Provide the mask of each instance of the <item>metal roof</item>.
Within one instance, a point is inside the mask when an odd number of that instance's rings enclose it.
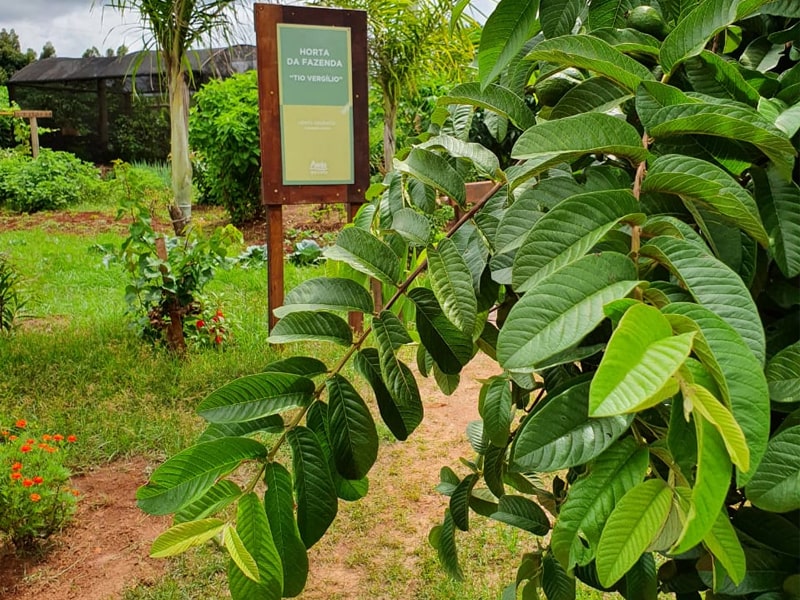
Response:
[[[8,82],[13,85],[36,84],[107,79],[125,79],[135,72],[137,77],[158,75],[160,71],[160,63],[156,51],[143,51],[130,53],[120,57],[65,58],[54,57],[35,61],[15,73]],[[238,45],[227,48],[189,50],[188,55],[193,73],[212,77],[222,77],[256,68],[256,46]]]

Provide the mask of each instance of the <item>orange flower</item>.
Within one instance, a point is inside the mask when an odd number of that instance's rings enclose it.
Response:
[[[23,486],[26,487],[30,487],[33,485],[33,481],[29,479],[24,479],[22,483]]]
[[[35,444],[37,440],[30,438],[26,440],[26,444],[31,445]]]
[[[17,471],[21,470],[23,465],[19,462],[15,462],[11,467],[12,471]]]
[[[38,444],[38,448],[42,449],[46,449],[48,446],[49,445],[43,442]]]
[[[0,435],[4,436],[5,437],[9,435],[9,431],[7,430],[2,430],[4,431],[0,431]]]
[[[60,434],[56,434],[53,436],[53,440],[59,442],[63,440],[64,438],[64,436]]]
[[[21,452],[26,453],[31,451],[31,447],[27,445],[23,445],[20,449]]]
[[[42,437],[43,441],[45,441],[46,442],[51,440],[52,438],[52,436],[48,434],[44,434]]]
[[[49,453],[53,453],[57,451],[57,449],[53,447],[47,446],[44,450]]]
[[[36,493],[32,493],[30,496],[30,500],[33,502],[37,502],[42,499],[40,495]]]
[[[27,424],[26,420],[22,419],[20,419],[16,421],[15,426],[18,428],[22,429],[26,427],[28,425]]]
[[[75,443],[77,440],[77,436],[73,435],[69,435],[67,438],[67,442],[70,443]]]
[[[34,484],[36,484],[38,485],[43,483],[44,481],[42,477],[40,476],[35,476],[33,479]]]
[[[9,441],[16,441],[18,438],[19,437],[15,435],[11,435],[8,437]]]
[[[80,491],[76,489],[72,489],[74,490],[71,490],[71,494],[76,497],[80,496]]]
[[[12,480],[18,480],[22,478],[22,475],[18,472],[12,472],[10,476]]]

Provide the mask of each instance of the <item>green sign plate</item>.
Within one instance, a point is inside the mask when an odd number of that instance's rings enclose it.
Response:
[[[277,32],[283,185],[354,184],[352,76],[350,28],[278,23]]]

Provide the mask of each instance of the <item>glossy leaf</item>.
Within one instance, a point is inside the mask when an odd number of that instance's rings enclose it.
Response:
[[[357,353],[355,360],[355,368],[368,381],[374,392],[382,419],[394,436],[401,441],[407,439],[410,434],[421,422],[423,410],[419,394],[413,395],[413,389],[409,381],[409,395],[401,397],[402,401],[396,401],[386,386],[381,371],[381,365],[378,351],[373,348],[365,348]],[[402,377],[406,377],[407,367],[404,371],[398,362],[397,368]]]
[[[455,527],[452,516],[449,509],[445,509],[445,517],[442,525],[438,525],[433,528],[429,535],[429,541],[436,550],[440,561],[446,572],[454,579],[458,581],[462,581],[464,576],[458,561],[458,555],[455,540]]]
[[[466,190],[464,181],[460,174],[451,166],[445,158],[436,153],[417,147],[412,149],[406,159],[401,161],[395,158],[394,169],[412,176],[426,184],[439,190],[463,207],[466,202]]]
[[[301,283],[286,295],[283,306],[277,308],[274,312],[279,319],[290,313],[301,311],[329,310],[336,311],[353,311],[367,313],[371,313],[373,309],[372,297],[366,289],[356,282],[350,279],[330,277],[321,277],[307,280]]]
[[[230,526],[223,530],[223,543],[236,567],[240,570],[244,577],[254,582],[258,582],[260,577],[257,563],[253,557],[244,545],[237,531],[234,527]],[[235,577],[229,570],[229,583],[232,590],[232,596],[243,597],[238,594],[239,589],[235,583]]]
[[[535,288],[526,293],[512,309],[498,338],[497,355],[502,368],[513,370],[528,371],[535,370],[553,356],[576,345],[605,318],[602,307],[607,303],[625,296],[637,285],[636,273],[632,262],[622,255],[611,253],[586,256],[566,266],[539,282]]]
[[[442,239],[436,248],[428,248],[428,263],[431,286],[438,299],[447,318],[463,332],[471,336],[475,326],[477,311],[477,301],[471,273],[469,267],[453,241],[449,239]]]
[[[609,153],[636,163],[646,159],[647,151],[642,145],[639,133],[629,124],[612,116],[600,113],[586,113],[542,123],[525,131],[516,142],[512,151],[512,157],[518,159],[532,159],[535,163],[535,167],[527,176],[541,172],[554,165],[564,162],[570,162],[584,155],[594,153]]]
[[[568,575],[560,563],[555,559],[551,553],[547,553],[543,558],[542,563],[542,576],[541,581],[543,590],[547,600],[575,600],[576,596],[576,582],[574,578]]]
[[[580,477],[572,486],[566,501],[562,506],[552,533],[551,544],[554,555],[570,573],[574,565],[586,563],[595,555],[603,528],[616,503],[631,489],[642,481],[648,468],[649,457],[646,449],[637,447],[632,438],[628,437],[616,443],[597,458],[588,473]]]
[[[450,498],[449,507],[451,516],[456,527],[463,531],[469,531],[469,501],[473,488],[478,480],[478,475],[473,473],[466,476],[455,487]]]
[[[204,543],[220,533],[227,525],[225,521],[217,518],[208,518],[180,523],[175,525],[157,537],[152,543],[149,555],[153,558],[162,558],[176,555],[184,552],[190,548]]]
[[[789,178],[794,162],[795,150],[787,136],[754,110],[743,107],[718,104],[692,103],[664,107],[656,112],[652,118],[653,124],[648,127],[648,133],[657,140],[679,135],[696,134],[719,137],[725,140],[736,140],[752,144],[772,160],[780,173]]]
[[[250,554],[258,571],[258,581],[252,581],[240,567],[240,562],[234,559],[228,570],[229,583],[232,597],[237,600],[244,600],[255,597],[267,600],[278,600],[283,596],[284,580],[281,559],[276,546],[264,506],[253,492],[242,497],[238,506],[236,530],[240,537],[243,548]]]
[[[496,84],[489,84],[482,87],[477,83],[466,83],[455,86],[447,95],[439,99],[439,104],[465,104],[486,109],[511,121],[514,125],[523,130],[527,129],[536,123],[534,115],[523,99],[511,90]]]
[[[198,414],[209,422],[223,424],[250,421],[271,416],[289,409],[305,406],[311,401],[315,386],[312,380],[300,376],[274,372],[247,376],[235,380],[214,391],[199,404],[197,410]]]
[[[318,359],[312,357],[302,356],[292,356],[269,363],[264,369],[265,372],[275,372],[293,374],[311,378],[326,373],[328,369],[324,363]]]
[[[365,477],[377,458],[378,448],[378,436],[374,421],[365,403],[353,386],[343,377],[337,374],[326,381],[328,393],[329,411],[329,429],[330,441],[337,470],[346,479],[356,480]]]
[[[733,463],[742,471],[747,472],[750,468],[750,452],[743,431],[730,412],[712,393],[701,385],[691,384],[684,388],[685,396],[691,400],[693,408],[707,421],[715,427],[722,438],[728,453]]]
[[[597,572],[601,584],[607,587],[619,580],[639,559],[641,555],[660,532],[668,517],[672,503],[672,491],[661,479],[652,479],[641,483],[632,489],[619,501],[605,524],[599,543],[596,562]]]
[[[292,491],[292,479],[287,469],[277,462],[271,462],[266,465],[264,480],[267,487],[264,497],[264,507],[276,549],[280,557],[283,575],[283,597],[293,597],[299,595],[305,587],[309,564],[305,546],[301,538],[294,514],[294,499]]]
[[[787,277],[795,277],[800,274],[800,187],[795,183],[787,180],[774,169],[764,170],[754,167],[751,171],[754,185],[755,194],[764,224],[770,236],[772,253],[782,273]]]
[[[484,429],[491,443],[498,448],[505,448],[508,443],[511,423],[513,414],[512,409],[512,392],[508,381],[503,378],[495,377],[485,384],[482,393],[482,400],[479,404],[480,414],[484,424]]]
[[[751,295],[739,276],[723,263],[688,241],[662,236],[653,239],[641,248],[641,255],[653,259],[667,267],[681,282],[698,303],[715,313],[739,333],[758,360],[763,365],[765,357],[765,338],[759,315]]]
[[[707,50],[703,50],[699,55],[686,61],[685,66],[687,76],[695,91],[713,96],[730,99],[756,107],[761,97],[756,89],[749,84],[735,64]]]
[[[609,416],[637,411],[650,406],[665,398],[661,393],[689,355],[692,348],[693,333],[673,335],[669,321],[656,308],[637,303],[625,313],[610,339],[604,355],[596,374],[592,380],[589,401],[589,415],[593,417]]]
[[[571,33],[578,17],[585,6],[584,0],[541,0],[539,14],[539,18],[544,36],[548,39],[553,38]]]
[[[417,329],[423,344],[443,373],[450,375],[457,375],[471,358],[473,345],[471,337],[463,333],[452,323],[445,316],[433,292],[425,288],[415,288],[409,292],[408,296],[415,303]]]
[[[148,514],[163,515],[175,512],[198,499],[221,477],[231,472],[244,460],[263,459],[267,453],[267,449],[260,443],[254,440],[236,437],[219,439],[194,445],[180,452],[166,461],[153,472],[148,483],[137,490],[136,497],[139,508]]]
[[[745,190],[729,175],[721,169],[706,161],[688,156],[672,154],[661,156],[651,164],[642,186],[642,192],[651,192],[673,194],[680,196],[690,207],[694,205],[713,210],[724,218],[726,222],[736,226],[755,239],[765,247],[769,245],[768,236],[761,221],[757,205],[751,195]]]
[[[663,312],[668,315],[681,315],[690,319],[699,328],[694,345],[694,351],[719,387],[723,401],[730,406],[733,415],[743,431],[750,453],[750,469],[747,473],[737,470],[737,483],[742,487],[757,467],[766,448],[770,425],[768,388],[761,366],[738,333],[719,316],[699,305],[687,303],[674,303],[664,307]],[[673,321],[673,326],[683,330],[681,323]]]
[[[506,494],[500,498],[497,512],[491,515],[492,519],[502,522],[540,536],[545,535],[550,529],[550,521],[540,506],[526,497]]]
[[[204,519],[221,511],[234,502],[242,495],[242,491],[239,486],[230,480],[222,479],[216,483],[194,502],[177,512],[174,517],[173,522],[177,524],[189,521]]]
[[[345,346],[352,345],[352,332],[347,322],[342,318],[332,313],[319,311],[317,312],[292,312],[283,317],[273,328],[268,340],[271,344],[281,344],[297,342],[313,341],[330,342]]]
[[[689,14],[678,22],[677,26],[672,30],[663,43],[660,56],[660,62],[665,72],[671,72],[683,61],[691,56],[696,56],[702,51],[709,39],[736,20],[737,16],[736,11],[739,2],[728,0],[704,0]]]
[[[737,584],[743,580],[746,572],[746,561],[744,551],[725,509],[723,508],[718,515],[711,529],[703,540],[704,544],[714,556],[718,559],[733,582]]]
[[[550,398],[543,407],[524,420],[514,439],[509,460],[511,469],[519,471],[552,472],[587,463],[602,453],[626,431],[633,418],[628,416],[616,416],[605,418],[588,418],[590,381],[583,381]]]
[[[527,58],[540,61],[585,69],[614,81],[631,91],[635,91],[642,80],[652,80],[653,77],[649,70],[640,63],[624,54],[601,39],[585,35],[563,35],[557,38],[546,40],[537,45]]]
[[[637,3],[633,0],[594,0],[590,6],[588,17],[588,24],[591,30],[607,27],[616,28],[621,28],[626,26],[626,15]]]
[[[796,342],[781,351],[771,358],[767,365],[765,372],[769,387],[770,399],[775,402],[787,403],[800,401],[800,342]]]
[[[696,477],[692,490],[690,507],[680,537],[670,552],[674,554],[680,554],[689,550],[699,543],[707,536],[723,506],[730,483],[732,465],[721,437],[713,425],[700,415],[694,414],[694,421],[697,438],[698,456]]]
[[[512,273],[512,285],[517,292],[526,292],[547,276],[588,253],[621,219],[637,211],[637,202],[629,190],[616,190],[575,195],[564,200],[533,224],[515,258]]]
[[[325,253],[328,258],[341,261],[361,272],[371,276],[385,283],[395,285],[400,281],[402,270],[401,260],[388,245],[365,230],[355,227],[345,227],[338,235],[336,245],[326,248]]]
[[[497,77],[522,49],[525,43],[535,32],[538,26],[537,17],[539,6],[539,0],[500,0],[486,21],[481,36],[478,57],[478,72],[482,87],[485,88]]]
[[[620,85],[606,78],[597,76],[588,79],[580,83],[566,93],[551,110],[551,118],[558,119],[588,112],[605,112],[621,104],[632,97],[631,92]]]
[[[336,492],[325,455],[314,433],[307,428],[298,426],[287,432],[287,439],[292,451],[292,460],[297,511],[297,522],[301,538],[307,548],[313,546],[323,535],[333,521],[338,511],[338,502]]]
[[[491,179],[494,179],[501,175],[500,165],[499,160],[493,152],[481,144],[468,142],[452,136],[444,135],[438,135],[419,145],[422,148],[441,148],[448,152],[452,157],[468,159],[478,171]]]
[[[764,510],[775,512],[786,512],[800,509],[800,454],[797,450],[800,445],[800,426],[794,426],[780,432],[770,440],[760,466],[751,479],[746,489],[746,495],[752,504]]]

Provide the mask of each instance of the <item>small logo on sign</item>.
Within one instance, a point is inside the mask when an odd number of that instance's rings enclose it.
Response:
[[[326,161],[310,161],[309,171],[310,175],[324,175],[328,174],[328,166]]]

